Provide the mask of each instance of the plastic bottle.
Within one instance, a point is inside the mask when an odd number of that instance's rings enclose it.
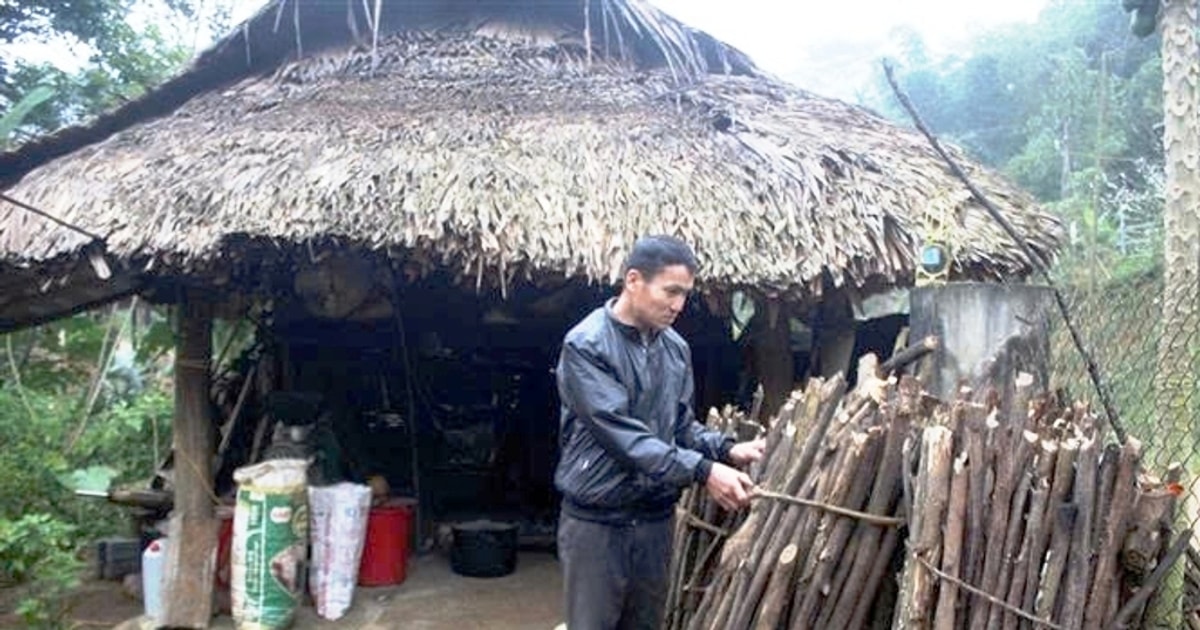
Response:
[[[162,596],[165,561],[165,552],[166,538],[160,538],[151,542],[144,551],[142,557],[142,578],[144,611],[145,615],[156,622],[160,619],[162,611]]]

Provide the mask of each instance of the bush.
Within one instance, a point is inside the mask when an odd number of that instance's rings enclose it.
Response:
[[[74,526],[45,513],[26,514],[17,520],[0,520],[0,578],[7,584],[20,585],[26,594],[17,607],[16,612],[29,627],[42,628],[60,628],[69,610],[67,594],[79,585],[82,563],[73,553],[77,532]]]

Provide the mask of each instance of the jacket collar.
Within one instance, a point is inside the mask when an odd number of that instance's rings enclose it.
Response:
[[[637,327],[622,322],[615,314],[613,308],[618,298],[612,297],[605,302],[604,308],[606,316],[615,328],[624,336],[629,340],[639,344],[644,342],[647,345],[654,343],[661,336],[661,331],[655,331],[650,333],[644,337],[641,332]]]

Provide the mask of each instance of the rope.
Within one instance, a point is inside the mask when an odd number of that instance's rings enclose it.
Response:
[[[210,362],[208,361],[182,358],[177,358],[175,362],[176,367],[198,370],[207,371],[209,368]]]
[[[76,232],[95,241],[105,241],[103,237],[58,218],[46,212],[35,207],[15,199],[4,193],[0,193],[0,199],[20,208],[44,218],[66,228]]]
[[[217,497],[210,479],[200,471],[198,464],[186,454],[176,448],[174,454],[185,462],[192,471],[193,475],[204,491],[212,501],[214,505],[220,504],[221,500]]]

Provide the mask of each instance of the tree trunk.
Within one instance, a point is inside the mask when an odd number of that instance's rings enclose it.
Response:
[[[1191,423],[1200,404],[1195,393],[1197,341],[1191,332],[1199,326],[1197,284],[1200,280],[1200,135],[1197,128],[1197,85],[1200,81],[1200,58],[1197,54],[1197,0],[1163,0],[1161,10],[1161,52],[1163,67],[1164,145],[1166,178],[1164,216],[1164,276],[1162,304],[1162,318],[1156,390],[1158,430],[1190,445]],[[1182,628],[1183,563],[1179,563],[1168,578],[1159,594],[1152,602],[1147,620],[1148,628]],[[1179,456],[1168,450],[1159,457]],[[1161,467],[1167,463],[1160,460],[1152,463]]]

